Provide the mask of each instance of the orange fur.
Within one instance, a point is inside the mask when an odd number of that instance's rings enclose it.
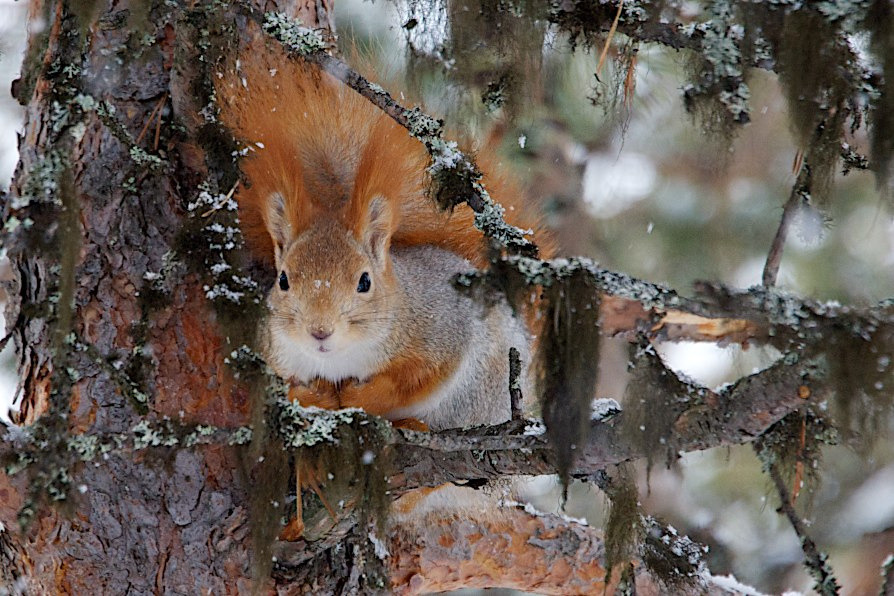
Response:
[[[216,87],[221,119],[250,150],[241,165],[246,181],[237,194],[243,232],[254,257],[279,266],[282,276],[292,276],[292,294],[271,294],[272,319],[291,327],[270,332],[276,338],[292,337],[326,327],[332,335],[336,299],[328,300],[329,291],[355,294],[359,263],[372,263],[355,251],[357,246],[374,247],[388,255],[388,248],[433,245],[464,257],[478,267],[486,267],[488,254],[482,233],[473,226],[474,212],[465,204],[448,213],[439,211],[426,194],[428,155],[423,145],[363,97],[313,67],[287,58],[281,51],[260,41],[244,53],[245,61],[223,73]],[[461,355],[427,354],[425,344],[410,341],[362,383],[346,373],[336,382],[318,378],[290,387],[289,398],[304,405],[327,408],[360,407],[374,415],[398,417],[398,411],[423,401],[459,370]],[[491,196],[506,208],[506,221],[523,228],[538,228],[535,209],[524,204],[523,194],[505,177],[493,174],[499,170],[492,155],[478,155]],[[277,371],[304,380],[320,372],[305,373],[305,360],[297,358]],[[389,255],[372,291],[395,283]],[[287,539],[297,539],[303,530],[299,497],[297,515],[282,535]],[[297,343],[276,350],[274,358],[298,354],[305,344]],[[402,418],[393,422],[403,427],[424,430],[428,427],[416,419]],[[295,471],[300,496],[302,476],[313,478],[313,473]],[[544,257],[552,253],[549,241],[540,248]],[[298,329],[294,321],[296,313],[308,329]],[[353,249],[346,239],[345,230],[353,237]],[[291,260],[299,250],[304,260]],[[338,372],[325,378],[338,379]]]
[[[366,383],[349,384],[338,389],[338,397],[341,407],[359,407],[371,414],[386,417],[395,410],[413,405],[427,398],[456,368],[459,362],[433,362],[423,354],[415,352],[409,347],[406,354],[391,361],[386,368]]]
[[[353,382],[338,384],[317,380],[309,386],[300,385],[291,385],[288,398],[303,405],[331,409],[350,407],[358,407],[373,415],[388,417],[389,413],[397,409],[413,405],[423,400],[446,378],[452,373],[458,363],[456,362],[434,364],[420,355],[400,357],[390,362],[387,367],[365,383]],[[402,423],[402,427],[418,429],[418,421]],[[408,349],[408,353],[413,354],[412,349]]]

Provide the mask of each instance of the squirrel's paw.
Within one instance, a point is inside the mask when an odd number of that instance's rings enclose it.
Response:
[[[390,422],[396,428],[400,428],[417,431],[422,431],[426,432],[430,430],[428,425],[418,419],[412,418],[405,418],[396,420]]]
[[[339,409],[340,405],[337,393],[333,384],[326,381],[317,380],[308,385],[291,383],[288,396],[291,401],[296,401],[305,407],[314,406],[326,409]]]
[[[278,540],[293,542],[302,538],[304,533],[305,526],[303,520],[298,517],[293,517],[282,530],[279,535]]]

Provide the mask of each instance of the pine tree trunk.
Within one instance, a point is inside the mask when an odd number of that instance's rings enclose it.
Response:
[[[247,29],[228,3],[135,2],[131,1],[69,2],[36,0],[30,11],[31,34],[22,77],[12,88],[27,112],[20,144],[21,159],[4,213],[10,232],[5,240],[15,275],[6,314],[20,358],[24,398],[19,422],[29,424],[44,416],[52,435],[127,431],[146,418],[230,426],[248,423],[250,403],[222,360],[227,348],[197,272],[169,258],[189,256],[188,240],[182,240],[187,204],[196,198],[199,182],[223,183],[213,143],[206,141],[211,125],[200,112],[206,100],[200,92],[215,58]],[[70,474],[72,490],[62,506],[49,506],[40,497],[25,535],[17,534],[17,514],[32,498],[25,473],[0,477],[0,583],[31,593],[239,593],[250,590],[250,547],[247,484],[241,473],[235,448],[225,446],[108,456],[102,463],[79,463],[66,470],[59,455],[35,463],[40,475]],[[317,5],[306,2],[257,2],[257,10],[310,11],[310,24],[329,27],[327,3],[319,3],[323,23],[313,20]]]

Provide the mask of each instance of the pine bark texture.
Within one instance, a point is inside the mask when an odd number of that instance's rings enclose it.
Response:
[[[12,196],[32,195],[37,173],[52,166],[58,194],[66,193],[60,222],[68,212],[76,223],[75,239],[60,247],[61,254],[74,251],[72,331],[94,350],[68,360],[80,371],[67,403],[67,424],[71,434],[127,431],[145,417],[97,359],[129,365],[136,347],[153,363],[147,369],[148,419],[168,417],[189,422],[231,426],[248,423],[248,401],[223,363],[224,343],[197,274],[178,275],[169,299],[160,306],[142,299],[149,289],[148,272],[161,272],[175,247],[198,182],[214,174],[198,135],[203,123],[193,90],[207,65],[202,54],[210,46],[232,43],[208,31],[209,14],[226,8],[161,2],[73,2],[33,1],[30,18],[32,30],[23,78],[14,88],[27,111]],[[0,583],[30,593],[245,593],[250,591],[247,490],[233,447],[208,447],[139,456],[111,455],[99,464],[80,464],[69,472],[80,490],[63,509],[42,507],[25,535],[18,535],[16,516],[28,492],[23,473],[11,478],[0,472],[0,569]],[[50,409],[54,330],[39,310],[54,292],[47,253],[16,245],[9,247],[15,275],[6,312],[20,356],[24,397],[20,423],[31,424]],[[86,109],[79,125],[62,120],[72,105],[59,104],[61,95],[90,97],[114,106],[114,115]],[[256,7],[291,14],[316,8],[314,4],[264,2]],[[136,146],[164,161],[159,167],[133,157]],[[43,232],[59,237],[58,222]],[[240,24],[231,16],[237,38]]]

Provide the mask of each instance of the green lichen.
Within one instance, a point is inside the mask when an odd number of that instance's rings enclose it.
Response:
[[[342,425],[351,424],[360,416],[366,416],[362,409],[356,408],[351,408],[339,410],[327,410],[314,407],[304,407],[296,402],[287,401],[279,404],[278,428],[280,429],[283,442],[287,448],[311,447],[322,443],[331,444],[338,444],[336,432]]]
[[[745,69],[741,47],[743,40],[742,28],[735,25],[734,4],[728,0],[715,0],[709,4],[708,14],[709,19],[694,28],[703,35],[700,51],[694,55],[695,62],[692,68],[695,80],[684,88],[684,99],[687,110],[697,115],[706,131],[730,138],[738,126],[750,122],[750,110],[748,104],[750,91],[745,81]]]
[[[179,444],[180,440],[169,424],[165,424],[163,428],[157,428],[152,425],[147,420],[143,420],[129,430],[133,436],[133,445],[135,449],[145,449],[151,447],[172,447]]]
[[[418,107],[414,107],[403,112],[403,116],[408,124],[408,131],[414,137],[424,142],[440,137],[443,131],[443,121],[434,119],[426,114]]]
[[[91,434],[81,434],[72,436],[68,440],[69,449],[75,452],[82,461],[91,461],[97,457],[101,452],[102,447],[98,436]]]
[[[520,256],[509,256],[504,261],[521,273],[527,285],[539,285],[548,287],[581,272],[592,278],[595,289],[608,294],[627,298],[638,301],[646,308],[670,309],[682,307],[686,303],[676,292],[663,286],[636,279],[625,274],[604,269],[592,260],[580,257],[558,258],[546,261]]]
[[[61,200],[58,194],[58,176],[65,166],[65,162],[59,152],[54,149],[49,149],[25,175],[22,193],[12,196],[10,205],[12,210],[23,210],[28,208],[32,202],[51,204],[55,206],[61,206]]]
[[[276,12],[267,12],[265,16],[263,27],[265,31],[279,41],[292,52],[304,56],[325,50],[327,46],[326,42],[318,32],[303,26],[299,20],[290,18]]]
[[[243,426],[236,429],[227,443],[232,446],[237,445],[248,445],[252,440],[253,433],[251,428]]]
[[[165,162],[158,156],[150,154],[140,147],[132,146],[129,150],[129,154],[134,163],[141,166],[147,166],[151,169],[156,169],[162,167]]]

